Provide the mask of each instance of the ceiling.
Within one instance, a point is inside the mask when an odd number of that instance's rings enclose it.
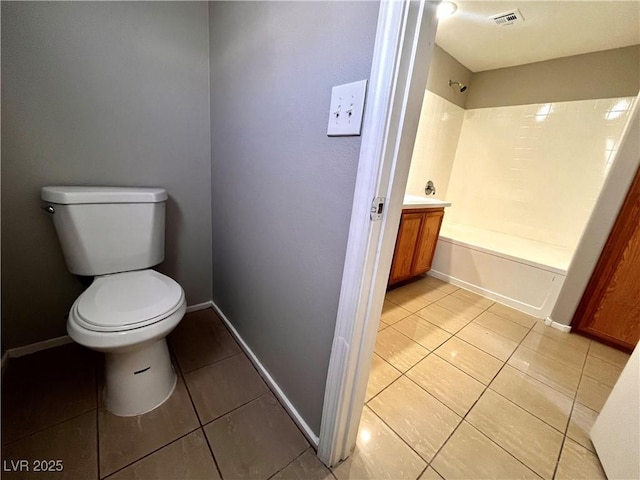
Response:
[[[455,14],[440,21],[437,32],[436,43],[473,72],[488,70],[632,45],[640,43],[640,0],[628,1],[517,1],[455,1],[459,7]],[[500,27],[489,17],[515,9],[519,9],[525,22]]]

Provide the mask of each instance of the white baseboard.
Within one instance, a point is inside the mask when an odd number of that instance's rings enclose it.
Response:
[[[268,371],[250,348],[244,341],[240,335],[228,319],[216,304],[212,300],[211,305],[215,312],[224,322],[242,348],[271,389],[276,395],[294,421],[302,431],[312,445],[317,449],[319,442],[319,438],[312,430],[298,412]]]
[[[8,351],[5,351],[0,361],[0,375],[4,375],[7,370],[9,358]]]
[[[432,269],[428,271],[428,275],[458,287],[463,288],[477,294],[500,303],[514,309],[539,319],[543,319],[544,315],[541,308],[537,308],[514,299],[500,294],[488,289],[478,286],[444,273]]]
[[[16,358],[48,349],[74,342],[67,334],[59,337],[19,347],[8,349],[3,357],[2,364],[4,365],[5,361],[4,357],[11,358]],[[212,308],[213,304],[212,301],[202,303],[193,305],[186,307],[186,313]]]
[[[20,347],[13,348],[7,350],[8,356],[11,358],[16,358],[63,345],[74,342],[67,334],[59,337],[38,342]]]
[[[568,333],[571,331],[571,326],[556,322],[551,319],[551,318],[547,317],[544,321],[546,325],[561,331],[561,332]]]
[[[189,306],[186,309],[186,313],[189,313],[210,308],[213,308],[213,303],[211,300],[206,302]]]

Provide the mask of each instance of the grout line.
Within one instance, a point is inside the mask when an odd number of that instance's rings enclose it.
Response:
[[[489,388],[491,384],[507,364],[508,361],[518,348],[517,346],[493,377],[491,381],[487,384],[482,392],[467,411],[460,422],[441,446],[434,455],[429,465],[430,465],[439,454],[461,425],[465,422],[468,415],[483,396]],[[480,433],[499,448],[508,454],[530,471],[539,476],[534,470],[514,455],[469,422],[467,422],[470,426]],[[518,343],[518,347],[521,344],[525,337]],[[530,332],[533,328],[533,324],[529,330]]]
[[[204,427],[200,427],[200,431],[201,430],[206,442],[214,462],[214,465],[221,479],[223,479],[224,478],[215,455],[213,451],[213,448],[205,431],[204,432]]]
[[[195,413],[198,420],[199,425],[202,426],[202,422],[198,411],[194,401],[189,387],[179,362],[172,345],[169,345],[169,342],[167,342],[169,348],[170,354],[170,358],[175,360],[175,367],[177,371],[177,375],[180,377],[179,380],[182,380],[186,390],[193,409]]]
[[[269,388],[267,391],[243,403],[224,413],[219,415],[211,420],[207,421],[207,422],[202,424],[203,428],[224,417],[232,413],[264,396],[270,394],[268,393],[274,394]],[[274,396],[275,398],[275,393]]]
[[[486,392],[493,381],[503,368],[504,368],[508,361],[522,343],[526,337],[532,330],[535,324],[535,323],[530,327],[529,327],[528,331],[518,343],[516,347],[513,351],[505,361],[497,359],[502,362],[502,366],[500,368],[493,377],[491,381],[486,385],[483,384],[484,388],[482,392],[467,411],[462,417],[461,420],[451,433],[436,452],[431,459],[431,461],[427,462],[427,468],[431,463],[437,456],[460,426],[465,420],[467,416]],[[494,441],[482,432],[476,428],[477,430],[493,443],[511,456],[517,461],[535,474],[538,474],[535,472],[527,465]],[[381,418],[377,414],[371,407],[368,408],[386,425],[391,429],[391,431],[395,433],[409,448],[415,452],[412,446],[407,443],[398,433]],[[489,309],[489,308],[496,303],[494,301],[471,320],[467,324],[467,325],[477,318],[480,315]],[[375,396],[377,396],[385,390],[392,384],[396,382],[399,379],[395,379],[394,381],[382,390]],[[399,378],[403,376],[410,380],[411,380],[404,371]],[[469,374],[463,371],[455,365],[449,364],[456,368],[457,368],[467,375],[468,375],[472,378]],[[441,403],[451,410],[453,410],[449,406],[443,403],[443,402],[436,398]],[[430,351],[424,358],[419,361],[421,361],[435,351]],[[428,395],[434,396],[419,385]],[[455,337],[461,339],[457,337],[457,333],[449,337],[451,338]],[[505,318],[504,320],[509,321],[513,323],[517,323]],[[424,460],[423,457],[418,454],[419,457]],[[411,370],[415,365],[406,371]],[[523,409],[525,412],[530,413],[525,409]],[[513,403],[520,408],[523,408],[518,405]],[[493,330],[489,329],[488,330],[493,332]],[[484,352],[484,350],[480,349],[479,350]],[[452,294],[455,292],[451,292],[450,296]],[[370,401],[375,397],[374,395]],[[460,300],[464,302],[464,300],[458,299]],[[440,357],[436,353],[436,356]],[[451,313],[456,313],[455,311]],[[496,332],[496,334],[501,335]],[[447,360],[442,359],[445,361]],[[476,427],[471,426],[474,428]],[[434,303],[436,302],[431,302]],[[445,308],[447,307],[442,307]],[[500,317],[503,318],[505,317]],[[479,347],[474,347],[477,348]],[[483,382],[478,382],[481,383]],[[453,412],[456,413],[458,412]]]
[[[239,351],[223,358],[221,358],[213,362],[196,368],[187,372],[183,372],[183,376],[189,375],[195,372],[217,364],[225,360],[227,360],[239,355],[246,355],[241,348]]]
[[[110,473],[106,476],[101,478],[101,480],[104,480],[125,469],[152,455],[170,445],[201,429],[199,426],[195,428],[166,443],[138,458]]]
[[[298,455],[285,465],[267,478],[267,480],[269,480],[285,469],[295,461],[303,455],[310,450],[313,450],[311,446],[308,446],[310,447],[304,450]]]
[[[2,443],[1,447],[4,449],[8,446],[18,441],[23,440],[29,437],[42,432],[66,422],[69,421],[98,409],[100,407],[93,407],[93,408],[80,412],[62,420],[57,421],[37,430],[25,434],[13,439],[6,443]]]

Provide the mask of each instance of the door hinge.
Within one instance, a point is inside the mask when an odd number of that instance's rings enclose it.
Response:
[[[372,221],[376,221],[381,220],[384,208],[385,202],[385,197],[375,197],[372,202],[370,213],[370,217]]]

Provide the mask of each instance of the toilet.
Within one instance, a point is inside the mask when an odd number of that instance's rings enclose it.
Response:
[[[67,323],[68,334],[77,343],[105,354],[105,385],[103,393],[104,404],[107,410],[118,416],[133,416],[145,413],[159,406],[171,396],[177,381],[165,338],[179,323],[186,311],[186,301],[183,289],[176,281],[150,268],[164,261],[165,213],[168,193],[162,188],[47,186],[41,189],[42,207],[52,218],[69,271],[77,275],[94,277],[93,282],[72,304]]]

